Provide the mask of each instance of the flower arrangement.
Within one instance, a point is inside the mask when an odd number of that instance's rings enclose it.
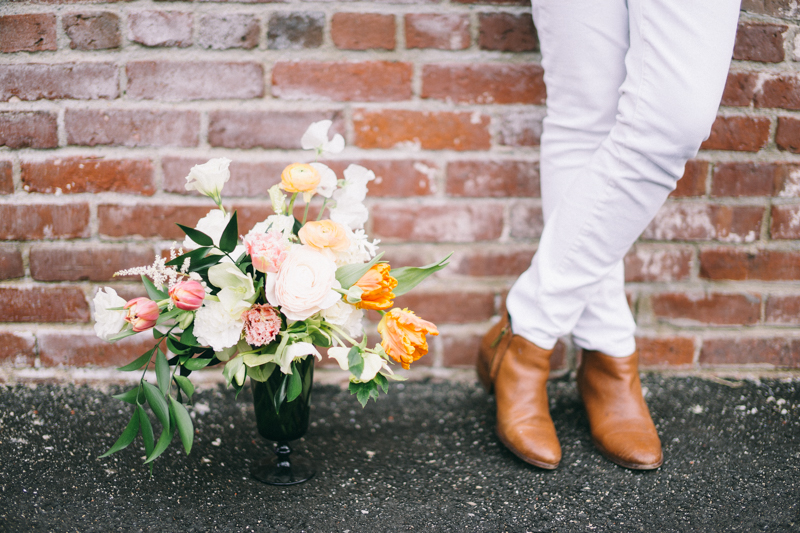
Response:
[[[230,177],[228,158],[217,158],[191,168],[185,187],[211,198],[217,205],[192,228],[179,225],[186,235],[181,249],[172,248],[168,259],[157,256],[152,265],[120,271],[118,275],[141,275],[148,296],[125,301],[111,287],[100,290],[94,298],[97,335],[110,343],[141,332],[151,332],[156,344],[120,371],[143,371],[137,387],[115,397],[135,406],[130,423],[103,457],[127,447],[141,432],[148,464],[162,454],[177,432],[188,455],[195,431],[185,405],[196,391],[188,376],[193,372],[212,365],[223,365],[223,377],[239,392],[247,379],[263,382],[280,372],[281,385],[274,399],[276,412],[283,402],[293,402],[301,392],[298,363],[308,357],[322,359],[317,347],[324,347],[341,368],[350,372],[350,390],[362,405],[386,392],[389,380],[398,378],[389,365],[399,363],[405,368],[428,352],[426,336],[439,334],[435,325],[406,309],[392,308],[394,298],[409,291],[429,275],[445,267],[447,258],[429,266],[392,269],[377,250],[378,240],[369,240],[363,228],[369,214],[363,202],[374,173],[359,165],[349,165],[340,181],[332,169],[319,162],[291,164],[282,171],[281,182],[268,190],[274,213],[240,237],[236,212],[228,213],[222,203],[222,189]],[[317,156],[343,151],[344,139],[338,134],[329,139],[330,120],[313,123],[301,138],[302,149],[314,150]],[[369,348],[361,319],[366,308],[383,314],[378,327],[382,341]],[[309,220],[310,201],[316,194],[324,199],[316,220]],[[145,405],[149,407],[163,428],[157,442]],[[302,218],[294,218],[296,200],[305,203]],[[147,382],[145,370],[153,365],[157,383]]]

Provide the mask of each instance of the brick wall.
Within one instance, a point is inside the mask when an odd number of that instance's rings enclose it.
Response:
[[[521,1],[405,0],[352,4],[335,1],[273,3],[43,0],[0,4],[0,240],[0,362],[20,366],[110,366],[126,361],[142,348],[137,338],[111,347],[93,337],[90,301],[98,286],[110,284],[129,297],[141,291],[133,280],[111,280],[115,270],[146,263],[181,235],[173,222],[191,225],[210,208],[209,202],[186,193],[181,184],[191,165],[219,155],[234,159],[227,197],[247,226],[269,213],[265,195],[284,165],[305,155],[297,150],[300,135],[309,122],[330,117],[349,144],[333,165],[338,171],[354,160],[375,170],[379,178],[370,189],[371,229],[396,265],[425,263],[454,250],[453,265],[421,290],[398,301],[441,326],[426,364],[441,367],[472,364],[479,337],[499,311],[510,282],[528,266],[542,229],[538,176],[538,144],[545,99],[537,40],[527,7]],[[676,192],[627,257],[628,291],[639,325],[639,341],[645,365],[673,367],[760,364],[800,368],[800,72],[800,13],[789,0],[747,0],[742,13],[731,72],[719,115],[703,151],[689,164]],[[573,364],[572,348],[563,344],[556,358],[559,366]]]

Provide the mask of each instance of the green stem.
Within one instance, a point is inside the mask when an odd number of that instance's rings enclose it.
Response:
[[[317,220],[316,218],[317,221],[321,220],[324,213],[324,211],[329,200],[326,197],[323,202],[323,204],[318,215]]]
[[[298,194],[296,191],[292,196],[290,200],[290,201],[287,214],[291,216],[293,216],[293,207]]]
[[[361,344],[351,337],[339,327],[330,323],[326,323],[327,327],[336,332],[353,345]]]
[[[310,206],[310,202],[307,202],[305,208],[303,217],[302,222],[303,226],[306,223],[309,211]]]

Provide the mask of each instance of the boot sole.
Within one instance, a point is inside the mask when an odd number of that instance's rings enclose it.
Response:
[[[554,470],[559,466],[560,462],[556,463],[549,463],[528,457],[511,446],[501,434],[495,429],[495,433],[499,440],[503,443],[505,447],[521,460],[529,464],[547,470]]]
[[[620,466],[633,470],[653,470],[659,468],[663,463],[663,455],[660,461],[650,464],[630,463],[622,460],[609,453],[598,441],[593,438],[592,441],[594,445],[606,459]]]

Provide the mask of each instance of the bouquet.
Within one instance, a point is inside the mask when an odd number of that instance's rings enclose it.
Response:
[[[350,373],[349,389],[362,405],[386,392],[390,379],[398,379],[390,365],[397,362],[405,368],[428,352],[426,335],[438,335],[437,327],[407,309],[393,308],[394,298],[410,290],[429,275],[445,267],[447,258],[426,267],[392,268],[377,251],[378,240],[370,240],[362,229],[369,216],[364,203],[368,182],[375,178],[374,173],[360,165],[349,165],[339,180],[333,170],[319,162],[291,164],[282,171],[280,184],[269,189],[273,214],[240,236],[236,213],[225,210],[220,193],[230,177],[228,158],[217,158],[191,168],[185,187],[211,198],[217,205],[192,228],[180,225],[186,237],[179,250],[173,243],[168,259],[157,256],[152,265],[120,271],[117,275],[141,275],[147,295],[126,302],[111,288],[102,288],[94,298],[97,336],[109,342],[149,331],[155,339],[154,346],[120,371],[143,371],[137,387],[114,397],[133,405],[133,415],[123,433],[102,458],[127,447],[141,432],[148,464],[163,453],[177,432],[187,454],[191,451],[194,429],[186,408],[195,390],[189,375],[208,366],[221,365],[225,381],[239,392],[247,379],[264,382],[280,372],[280,386],[274,398],[276,412],[283,402],[292,402],[299,396],[302,384],[297,365],[307,357],[322,359],[317,347],[327,348],[327,355]],[[343,151],[344,141],[340,134],[328,139],[331,120],[313,123],[300,140],[303,149],[316,151],[316,156]],[[377,328],[382,340],[370,348],[361,322],[365,308],[383,315]],[[315,195],[323,200],[316,220],[309,220],[310,202]],[[145,405],[162,425],[158,441]],[[156,384],[147,381],[145,370],[155,367]]]

